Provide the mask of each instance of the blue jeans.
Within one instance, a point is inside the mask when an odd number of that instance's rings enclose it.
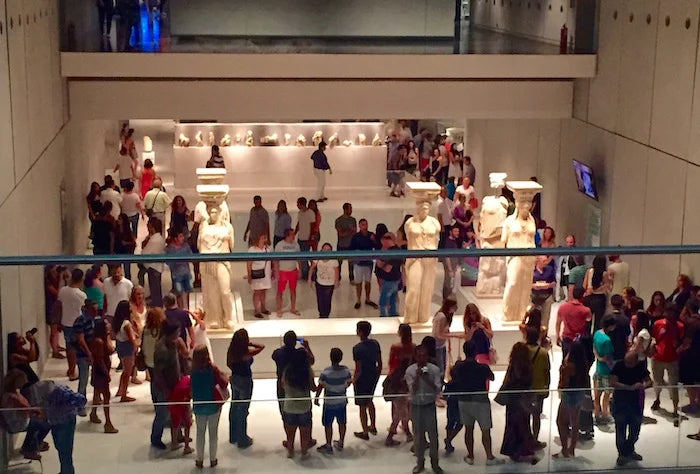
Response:
[[[162,435],[165,428],[169,422],[169,413],[166,405],[156,405],[154,408],[155,414],[152,426],[150,440],[152,444],[156,444],[162,442]],[[158,403],[167,402],[167,398],[161,391],[153,381],[150,385],[151,391],[151,396],[153,403]],[[151,375],[151,379],[153,380],[153,370],[149,367],[149,371]]]
[[[301,273],[300,278],[305,281],[308,277],[309,267],[309,260],[301,260],[300,265],[301,269]],[[300,251],[305,252],[310,252],[310,246],[308,240],[298,240],[299,248],[300,246]]]
[[[230,426],[229,433],[229,442],[232,444],[238,444],[240,448],[249,445],[249,439],[247,435],[247,419],[253,387],[253,381],[251,377],[234,375],[231,379],[231,392],[233,401],[242,400],[248,401],[237,403],[231,403],[229,415]]]
[[[626,406],[619,404],[613,404],[612,414],[615,421],[616,439],[616,445],[619,456],[625,457],[629,456],[635,452],[635,444],[638,440],[643,418],[640,408],[636,406]]]
[[[61,474],[74,474],[75,470],[73,464],[73,448],[76,422],[76,418],[72,417],[68,422],[52,426],[51,429],[52,435],[56,450],[57,450],[61,468],[60,471]]]
[[[443,378],[444,379],[446,368],[446,345],[444,345],[436,349],[436,356],[438,367]]]
[[[399,280],[393,281],[384,280],[382,282],[378,304],[381,317],[388,316],[394,316],[398,315],[397,304],[398,289],[399,285]],[[387,313],[387,305],[389,309]]]
[[[138,236],[138,225],[140,217],[140,216],[137,212],[137,214],[133,216],[129,216],[128,219],[130,223],[134,238],[136,239]]]
[[[51,429],[51,426],[44,420],[40,420],[36,418],[30,418],[26,431],[26,435],[21,448],[21,452],[25,453],[38,452],[41,444]]]
[[[85,396],[86,394],[86,388],[88,383],[90,366],[89,361],[87,357],[77,357],[78,379],[78,393],[79,393]]]

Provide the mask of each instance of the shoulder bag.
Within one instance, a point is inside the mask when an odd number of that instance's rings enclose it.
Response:
[[[161,190],[159,190],[154,197],[152,205],[150,207],[146,207],[145,211],[148,218],[152,217],[154,213],[153,210],[154,207],[158,196],[160,194]]]

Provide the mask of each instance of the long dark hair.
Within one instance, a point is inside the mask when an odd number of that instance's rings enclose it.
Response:
[[[439,312],[442,312],[446,316],[448,327],[452,324],[453,317],[455,312],[457,308],[457,300],[450,298],[445,298],[442,303],[441,308],[440,306]],[[449,309],[455,307],[455,311],[449,311]]]
[[[90,186],[90,190],[87,196],[89,200],[100,195],[100,184],[94,181],[93,181]]]
[[[574,363],[574,372],[571,376],[569,382],[569,387],[565,388],[584,388],[587,384],[588,372],[588,368],[584,344],[579,341],[575,341],[571,346],[570,351],[567,357],[569,363]]]
[[[536,308],[532,308],[527,312],[526,326],[535,328],[539,331],[542,325],[542,314],[540,309]]]
[[[591,281],[593,289],[598,288],[601,284],[603,279],[603,275],[606,270],[606,259],[604,255],[599,255],[594,258],[592,266],[593,268],[593,273]]]
[[[388,230],[387,226],[383,223],[379,223],[376,225],[375,232],[375,237],[378,245],[380,245],[380,243],[382,236],[388,232]]]
[[[294,351],[285,372],[285,376],[288,384],[292,387],[303,390],[309,390],[310,368],[307,355],[305,351]]]
[[[661,300],[661,311],[664,308],[666,299],[664,293],[658,290],[653,292],[647,312],[651,313],[652,312],[657,309],[654,302],[655,298],[655,297],[660,296]]]
[[[287,205],[285,200],[280,200],[277,205],[277,207],[276,212],[275,210],[276,215],[288,214]]]
[[[230,368],[235,363],[241,362],[248,353],[249,335],[245,329],[238,329],[232,336],[227,355],[227,364]]]
[[[421,342],[421,346],[426,349],[429,359],[435,360],[436,356],[436,341],[434,337],[430,336],[425,336]]]
[[[530,358],[530,351],[526,344],[522,342],[518,342],[513,345],[509,358],[509,363],[506,378],[512,385],[530,387],[532,379],[532,366]]]
[[[399,325],[398,331],[402,344],[412,344],[412,329],[410,325],[403,323]]]
[[[130,304],[127,300],[121,300],[118,304],[115,310],[115,313],[113,317],[112,327],[116,334],[116,332],[120,331],[122,324],[126,321],[130,319],[130,315],[131,311]]]

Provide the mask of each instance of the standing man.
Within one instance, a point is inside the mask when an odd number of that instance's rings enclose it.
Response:
[[[78,379],[76,372],[77,355],[75,346],[77,339],[73,326],[75,322],[81,314],[84,305],[87,298],[86,294],[82,291],[84,272],[79,269],[74,269],[71,273],[71,280],[69,286],[64,287],[59,290],[57,298],[60,302],[62,311],[61,322],[62,327],[66,344],[66,351],[68,366],[67,375],[71,381]]]
[[[261,196],[257,195],[253,197],[254,205],[251,209],[248,223],[245,230],[243,239],[248,241],[249,248],[256,242],[260,235],[266,235],[269,242],[270,240],[270,236],[269,215],[266,209],[262,205],[262,200]]]
[[[470,156],[465,156],[463,164],[463,173],[464,177],[468,177],[470,179],[470,183],[474,186],[475,182],[476,171]]]
[[[551,309],[551,302],[554,289],[556,282],[555,270],[552,266],[547,264],[548,256],[541,255],[536,258],[536,264],[533,272],[532,289],[532,301],[540,302],[542,319],[541,323],[549,332],[549,325]]]
[[[378,305],[370,300],[371,280],[373,265],[373,261],[371,260],[354,260],[353,265],[354,279],[356,290],[356,301],[354,308],[358,310],[361,306],[362,286],[364,282],[365,289],[365,304],[377,310]],[[374,234],[368,231],[368,221],[364,218],[359,221],[359,232],[354,235],[351,240],[351,250],[375,250],[375,245]]]
[[[454,203],[448,196],[448,192],[446,187],[442,185],[437,203],[437,211],[438,219],[441,225],[439,248],[443,248],[452,226],[453,218],[453,211]]]
[[[188,346],[190,350],[194,349],[194,330],[188,312],[178,307],[176,299],[173,294],[169,293],[163,297],[163,301],[165,308],[165,314],[166,320],[172,325],[179,327],[179,336]]]
[[[574,341],[578,338],[582,338],[586,337],[586,329],[592,318],[592,314],[589,308],[583,305],[584,292],[583,287],[573,289],[573,299],[562,304],[559,308],[557,313],[556,328],[556,344],[562,347],[562,354],[564,359],[567,356]]]
[[[643,410],[644,390],[652,385],[645,362],[639,362],[636,352],[628,352],[623,360],[616,363],[612,370],[611,377],[611,384],[614,389],[613,398],[613,416],[615,421],[616,439],[616,444],[618,452],[617,465],[623,466],[630,461],[642,461],[642,456],[635,452],[635,444],[638,439],[643,418]]]
[[[189,297],[190,293],[193,289],[189,264],[186,260],[181,262],[169,262],[168,266],[170,270],[173,290],[176,296],[178,306],[182,308],[189,308]],[[177,228],[172,230],[170,242],[166,247],[165,252],[170,255],[192,255],[191,247],[185,241],[184,233],[182,229]]]
[[[629,345],[628,341],[631,333],[630,320],[623,311],[624,301],[620,294],[613,294],[610,299],[610,303],[612,307],[612,312],[610,315],[615,319],[616,323],[615,329],[609,335],[613,345],[613,363],[623,360]]]
[[[327,144],[323,141],[321,141],[318,146],[318,150],[314,151],[310,158],[313,162],[314,172],[317,184],[317,202],[322,202],[328,200],[325,196],[325,175],[326,169],[332,175],[332,171],[329,165],[325,152]]]
[[[380,290],[379,305],[380,317],[391,316],[398,316],[398,309],[397,305],[399,286],[402,279],[404,262],[403,258],[395,258],[391,259],[377,259],[375,272],[378,279],[382,281]],[[381,250],[399,250],[400,248],[396,245],[394,235],[390,232],[388,232],[381,237]]]
[[[165,254],[166,244],[162,234],[162,222],[158,218],[152,217],[149,221],[147,226],[149,234],[144,241],[142,245],[142,255],[153,254]],[[162,298],[161,275],[164,268],[163,263],[157,262],[149,262],[144,264],[148,275],[148,283],[151,301],[151,306],[162,306],[163,303]]]
[[[114,169],[113,172],[119,172],[120,186],[123,190],[128,183],[133,183],[134,171],[136,167],[136,163],[129,154],[129,151],[125,145],[122,145],[119,152],[119,157]]]
[[[569,279],[571,270],[576,266],[573,256],[570,255],[562,257],[560,264],[560,279],[559,283],[561,290],[564,294],[564,299],[568,293]],[[565,247],[574,247],[576,244],[575,236],[572,234],[570,234],[565,237]]]
[[[461,287],[461,269],[458,257],[445,257],[443,260],[444,273],[443,290],[442,292],[443,300],[448,298],[454,295],[455,288]],[[454,250],[460,248],[458,238],[459,240],[460,229],[456,226],[451,228],[450,228],[448,236],[442,248]]]
[[[86,390],[89,378],[89,369],[93,362],[91,352],[89,349],[89,342],[94,338],[95,320],[98,314],[98,307],[97,302],[87,299],[81,314],[74,322],[73,327],[76,337],[76,347],[78,374],[79,379],[78,386],[78,392],[86,397]],[[84,408],[77,413],[82,417],[87,415]]]
[[[412,472],[418,474],[424,471],[425,453],[425,437],[427,432],[429,440],[429,447],[432,469],[435,474],[442,474],[443,472],[439,465],[438,441],[436,407],[436,400],[442,389],[442,379],[440,369],[435,365],[428,362],[428,352],[426,347],[419,345],[415,351],[415,363],[407,368],[405,378],[411,397],[411,417],[414,429],[415,451],[417,463]]]
[[[382,361],[380,344],[375,340],[369,337],[371,332],[371,324],[367,321],[359,321],[356,327],[356,332],[361,341],[353,347],[353,358],[355,365],[353,380],[356,404],[359,408],[362,431],[354,433],[355,437],[365,440],[369,440],[369,433],[376,435],[376,410],[373,401],[373,397],[382,369]]]
[[[162,188],[162,181],[160,178],[156,177],[153,181],[151,190],[150,190],[144,195],[143,206],[148,216],[159,219],[161,223],[161,229],[160,233],[162,234],[163,228],[162,224],[165,222],[165,215],[167,208],[171,203],[171,199]]]
[[[590,266],[585,263],[585,258],[582,254],[573,256],[574,267],[570,271],[568,282],[568,292],[565,301],[571,301],[573,298],[573,292],[575,288],[579,288],[583,289],[583,284],[587,270],[591,268]]]
[[[122,197],[120,193],[117,189],[113,179],[111,176],[107,175],[105,178],[105,189],[101,191],[100,196],[100,200],[102,204],[108,201],[112,203],[112,208],[111,213],[112,217],[116,220],[119,216],[121,212]]]
[[[608,256],[609,261],[611,262],[607,269],[609,277],[612,279],[612,285],[611,294],[613,295],[617,294],[621,296],[623,288],[630,286],[630,273],[629,264],[621,260],[620,256]]]
[[[614,316],[606,315],[601,322],[602,328],[595,332],[593,339],[593,347],[596,360],[596,369],[593,377],[594,385],[594,415],[596,424],[606,424],[610,421],[610,412],[609,407],[610,395],[610,376],[613,365],[614,348],[610,336],[616,325]]]
[[[357,221],[352,215],[352,205],[347,202],[343,204],[343,214],[336,219],[335,223],[335,227],[338,236],[337,247],[336,247],[338,251],[350,249],[352,238],[357,231]],[[351,260],[347,260],[348,264],[349,278],[352,285],[354,282],[353,264]],[[340,278],[342,279],[342,264],[343,260],[339,260],[339,269],[341,272]]]
[[[104,311],[104,316],[110,318],[114,316],[117,306],[120,301],[129,301],[133,287],[132,281],[124,278],[123,269],[121,265],[115,265],[110,267],[110,277],[106,278],[103,283],[104,299],[103,305]]]
[[[304,351],[307,355],[310,367],[314,364],[315,358],[311,350],[307,339],[299,339],[294,331],[289,330],[283,335],[283,345],[273,351],[272,358],[276,365],[277,385],[277,395],[280,413],[283,416],[283,405],[285,396],[285,392],[283,386],[283,379],[285,371],[296,351]],[[298,340],[301,340],[300,345],[302,347],[297,347]],[[286,448],[286,439],[284,442]]]
[[[303,196],[297,199],[298,217],[295,232],[299,246],[299,251],[308,252],[310,251],[311,227],[317,218],[315,212],[307,207],[307,200]],[[309,268],[309,261],[305,259],[300,261],[301,269],[300,279],[307,280]]]
[[[678,319],[678,310],[675,305],[667,305],[663,312],[663,318],[656,321],[652,329],[652,336],[656,343],[656,349],[651,361],[651,366],[654,383],[654,389],[656,397],[651,407],[653,411],[660,410],[660,397],[662,386],[666,384],[670,386],[669,390],[673,404],[673,412],[674,426],[677,427],[679,423],[678,409],[679,395],[677,385],[679,381],[679,356],[678,352],[684,337],[684,325]],[[668,380],[664,381],[664,372],[668,374]]]
[[[299,262],[295,260],[282,260],[273,262],[273,268],[277,282],[276,305],[277,318],[282,317],[282,297],[287,284],[289,284],[290,294],[291,308],[290,312],[296,315],[300,315],[300,313],[296,308],[296,288],[299,277]],[[284,239],[276,244],[274,252],[300,252],[300,245],[294,240],[295,234],[292,229],[286,229],[284,233]]]

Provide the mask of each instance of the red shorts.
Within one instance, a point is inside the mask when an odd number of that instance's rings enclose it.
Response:
[[[280,293],[284,292],[288,282],[291,291],[295,291],[297,286],[298,274],[298,269],[288,271],[284,271],[280,270],[279,273],[277,292]]]

